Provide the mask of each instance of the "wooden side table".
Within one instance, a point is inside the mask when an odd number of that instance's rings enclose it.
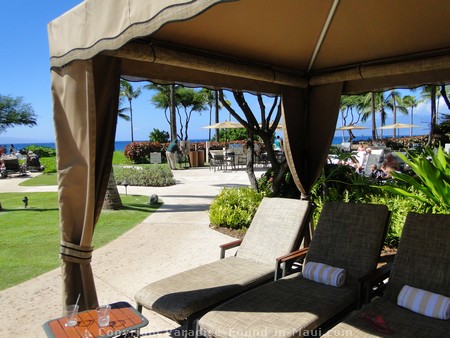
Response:
[[[99,328],[96,310],[89,310],[78,313],[77,317],[78,321],[77,325],[73,327],[65,327],[66,317],[57,318],[46,322],[43,326],[48,337],[53,337],[57,338],[64,337],[119,337],[123,335],[135,331],[139,337],[140,328],[144,327],[148,324],[148,320],[139,312],[127,302],[119,302],[110,304],[111,308],[110,315],[110,322],[109,326]]]

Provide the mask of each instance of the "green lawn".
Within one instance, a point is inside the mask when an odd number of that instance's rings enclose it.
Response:
[[[0,269],[2,277],[0,281],[0,291],[58,267],[59,263],[59,246],[60,238],[57,193],[51,192],[44,193],[27,193],[29,204],[27,209],[24,208],[22,200],[24,193],[0,193],[0,199],[3,209],[0,213],[1,220],[0,225]],[[96,249],[111,241],[141,222],[156,209],[148,205],[148,196],[120,195],[125,208],[117,211],[102,211],[101,215],[94,234],[93,244]]]
[[[26,180],[20,183],[19,185],[22,186],[48,186],[57,185],[57,174],[55,173],[50,173],[46,174],[42,174]]]

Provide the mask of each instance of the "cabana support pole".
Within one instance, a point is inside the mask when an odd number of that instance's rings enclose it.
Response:
[[[178,67],[224,75],[249,79],[300,88],[305,88],[308,84],[304,77],[291,75],[286,72],[276,70],[268,66],[260,65],[252,65],[230,61],[226,58],[210,56],[203,54],[198,54],[176,48],[171,48],[152,44],[130,43],[117,50],[111,51],[104,51],[103,54],[110,56],[132,60],[148,62],[156,64]]]

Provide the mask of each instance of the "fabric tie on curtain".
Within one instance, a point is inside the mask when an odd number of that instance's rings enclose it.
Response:
[[[60,257],[63,261],[67,262],[71,262],[81,264],[90,264],[92,257],[93,247],[82,247],[65,241],[61,241],[60,250]]]

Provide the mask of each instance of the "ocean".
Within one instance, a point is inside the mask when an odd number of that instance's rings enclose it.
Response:
[[[42,146],[49,147],[55,149],[56,147],[54,142],[42,143],[34,142],[36,143],[15,143],[14,146],[15,150],[19,150],[26,147],[30,145]],[[118,151],[123,151],[125,148],[130,142],[131,141],[116,141],[115,144],[115,150]],[[332,144],[341,144],[342,142],[342,136],[335,136],[333,139]],[[357,136],[354,140],[354,141],[365,140],[369,139],[369,137],[361,137]],[[198,142],[204,142],[208,140],[204,139],[193,139],[192,138],[191,143]],[[10,144],[2,144],[6,149],[8,153],[9,152]]]

